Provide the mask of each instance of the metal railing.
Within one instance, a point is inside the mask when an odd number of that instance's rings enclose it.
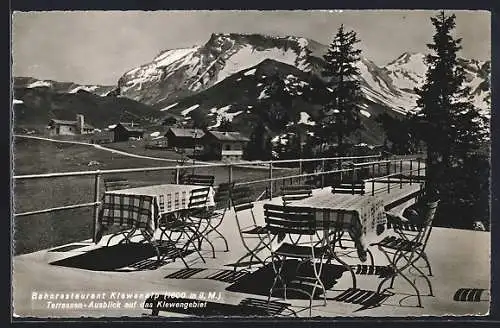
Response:
[[[266,183],[266,189],[258,198],[258,199],[265,195],[272,199],[276,186],[272,184],[280,180],[291,179],[301,179],[312,176],[321,177],[321,188],[325,187],[325,181],[324,177],[329,174],[337,174],[350,173],[354,176],[357,170],[365,169],[372,166],[372,177],[368,180],[373,182],[380,177],[375,177],[375,168],[377,165],[379,174],[381,165],[386,164],[387,174],[383,177],[406,173],[416,171],[420,173],[420,159],[414,158],[404,160],[410,162],[410,169],[413,162],[418,161],[418,169],[405,172],[402,171],[403,160],[398,160],[372,161],[375,159],[381,159],[381,155],[370,155],[368,156],[358,156],[304,159],[297,159],[272,161],[257,161],[249,163],[231,163],[165,166],[157,167],[101,170],[39,174],[17,175],[12,178],[16,180],[48,179],[61,177],[94,176],[93,202],[81,203],[24,212],[14,214],[14,217],[20,217],[86,207],[93,207],[93,239],[97,229],[100,200],[101,178],[105,175],[120,173],[120,174],[138,172],[169,171],[175,171],[175,183],[179,183],[181,170],[212,167],[223,167],[227,168],[228,175],[227,176],[228,182],[233,182],[233,169],[239,167],[258,167],[268,169],[268,177],[264,179],[248,181],[234,181],[236,185],[245,185],[261,183]],[[273,170],[281,169],[279,166],[285,164],[294,164],[298,164],[299,174],[280,176],[273,176]],[[320,171],[308,173],[304,173],[304,165],[311,162],[319,162]],[[396,173],[390,174],[390,163],[395,163],[400,161],[400,172]],[[332,161],[340,168],[332,170],[325,170],[325,163]],[[345,165],[346,161],[350,162],[347,168],[341,168]]]
[[[374,195],[375,189],[375,182],[381,182],[387,184],[387,192],[390,193],[391,189],[392,182],[398,183],[401,190],[403,187],[403,182],[406,181],[411,185],[416,181],[422,182],[424,178],[425,170],[425,166],[422,165],[422,158],[417,158],[415,159],[411,158],[409,159],[400,159],[389,161],[385,161],[386,170],[386,174],[381,176],[376,177],[372,175],[372,177],[363,181],[366,183],[371,183],[372,186],[371,191],[372,195]],[[403,170],[403,164],[405,161],[409,162],[409,170]],[[390,173],[391,163],[394,163],[393,173]],[[372,165],[379,164],[379,173],[380,171],[380,165],[382,162],[372,163]],[[416,161],[417,168],[414,169],[413,166]],[[397,177],[397,179],[391,181],[391,177]],[[399,172],[397,172],[397,164],[399,164]],[[413,176],[413,172],[417,172],[417,176]],[[405,174],[410,174],[406,177]]]

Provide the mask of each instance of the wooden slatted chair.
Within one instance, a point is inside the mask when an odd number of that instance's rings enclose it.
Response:
[[[293,244],[283,242],[279,246],[271,244],[271,249],[273,268],[275,275],[272,287],[269,292],[268,303],[270,302],[273,292],[279,289],[283,290],[285,300],[287,290],[291,290],[308,295],[310,300],[309,307],[309,316],[312,312],[312,302],[317,290],[323,293],[324,303],[326,307],[326,290],[320,277],[323,265],[324,258],[328,251],[328,246],[324,237],[321,246],[315,246],[318,244],[312,239],[316,234],[316,223],[314,209],[304,207],[264,204],[264,211],[266,226],[269,236],[283,234],[290,234],[304,236],[309,236],[309,243]],[[283,273],[284,264],[288,258],[297,259],[300,261],[295,273]],[[309,275],[301,272],[302,264],[309,263],[312,265],[314,276]],[[281,287],[277,288],[277,283],[281,283]],[[306,288],[311,288],[311,290],[306,290]]]
[[[104,178],[104,185],[105,191],[111,191],[125,189],[130,188],[129,180],[119,177]],[[133,228],[128,230],[121,230],[111,234],[111,235],[108,239],[106,246],[110,245],[112,238],[119,237],[123,238],[118,243],[130,243],[131,241],[130,239],[133,237],[137,229]],[[101,240],[104,230],[100,230],[96,239]]]
[[[215,181],[215,176],[211,175],[199,175],[192,174],[188,175],[184,175],[180,180],[180,183],[183,184],[195,185],[208,186],[213,186]]]
[[[230,207],[231,192],[234,186],[234,182],[232,183],[221,183],[216,189],[215,196],[214,194],[215,207],[208,209],[206,206],[193,209],[190,212],[191,219],[200,220],[203,226],[199,234],[203,235],[203,240],[207,240],[211,247],[213,256],[215,259],[215,248],[210,238],[210,234],[215,233],[217,237],[222,239],[225,245],[225,252],[229,251],[228,243],[224,235],[219,230],[225,216],[226,212]]]
[[[130,188],[130,184],[128,180],[123,178],[117,177],[113,178],[108,178],[104,179],[105,192],[106,191],[110,191],[124,189]]]
[[[383,279],[378,287],[377,292],[380,293],[384,284],[390,280],[390,288],[393,288],[395,278],[399,276],[405,279],[413,288],[416,291],[418,300],[418,307],[422,307],[420,290],[416,286],[415,280],[412,281],[407,275],[407,271],[413,267],[425,280],[428,286],[429,292],[429,296],[433,296],[432,284],[426,274],[423,273],[420,267],[416,265],[417,261],[423,258],[425,253],[425,249],[432,230],[432,224],[440,200],[437,201],[427,202],[425,207],[421,214],[422,222],[422,229],[410,238],[405,231],[395,228],[396,235],[387,236],[383,240],[372,245],[378,246],[379,250],[384,254],[389,262],[389,266],[392,270],[393,274]]]
[[[265,265],[265,259],[263,259],[258,255],[261,251],[269,247],[270,240],[267,239],[268,235],[265,226],[258,225],[253,211],[254,207],[252,197],[252,192],[250,188],[246,186],[239,186],[232,189],[231,202],[234,212],[239,234],[244,248],[247,252],[237,260],[234,266],[234,272],[238,268],[243,260],[249,259],[248,269],[252,268],[254,258],[259,264]]]
[[[282,195],[283,204],[286,205],[293,201],[300,200],[307,198],[311,196],[312,196],[312,186],[310,185],[306,185],[303,184],[299,185],[289,185],[285,186],[282,188],[283,196]]]
[[[363,182],[349,183],[342,182],[338,182],[340,183],[333,184],[332,187],[332,191],[333,193],[354,194],[358,194],[362,195],[365,194],[365,183]]]
[[[425,227],[418,217],[418,211],[423,209],[418,208],[420,203],[417,198],[417,203],[407,206],[404,205],[393,208],[389,211],[386,211],[387,219],[387,230],[391,229],[396,232],[404,232],[404,234],[400,234],[401,237],[408,240],[416,237],[416,235],[422,232]],[[428,275],[432,277],[432,267],[424,250],[422,253],[422,258],[425,262],[425,266],[428,271]]]

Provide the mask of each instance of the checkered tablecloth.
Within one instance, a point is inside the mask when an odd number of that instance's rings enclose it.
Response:
[[[366,258],[366,253],[369,243],[375,240],[377,236],[382,232],[387,220],[384,210],[384,206],[383,201],[376,196],[366,195],[337,194],[333,193],[327,188],[311,197],[291,203],[289,206],[300,206],[314,208],[315,210],[316,225],[317,229],[326,230],[337,230],[347,231],[350,235],[356,246],[360,259],[364,261]]]
[[[145,230],[148,235],[153,236],[158,224],[158,219],[161,214],[176,212],[183,209],[187,209],[189,205],[189,198],[191,193],[203,187],[192,185],[162,184],[164,185],[158,185],[109,191],[104,194],[102,205],[99,216],[99,223],[102,228],[109,226],[120,226],[124,228],[133,228]],[[214,189],[210,188],[207,202],[207,206],[214,206]]]

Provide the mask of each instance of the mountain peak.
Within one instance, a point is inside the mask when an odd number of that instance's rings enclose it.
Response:
[[[287,43],[294,43],[288,46],[293,46],[294,44],[299,47],[305,48],[313,41],[306,38],[297,36],[275,34],[275,35],[259,33],[212,33],[210,38],[206,44],[206,46],[213,45],[220,46],[224,44],[250,44],[257,47],[261,46],[264,47],[271,45],[275,45],[281,47]]]
[[[421,53],[415,52],[404,52],[398,57],[394,60],[390,62],[386,65],[386,67],[396,65],[403,65],[413,61],[423,61],[425,55]]]

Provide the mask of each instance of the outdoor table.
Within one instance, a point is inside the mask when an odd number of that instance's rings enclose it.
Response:
[[[359,257],[362,262],[366,261],[368,246],[372,241],[376,241],[378,235],[382,233],[387,222],[387,218],[384,211],[384,201],[376,196],[354,194],[332,193],[329,187],[314,194],[312,196],[299,201],[292,202],[287,206],[296,206],[307,207],[315,209],[316,229],[333,232],[344,231],[348,232],[355,244]]]
[[[159,219],[161,215],[168,213],[174,213],[183,210],[188,209],[191,192],[202,187],[198,185],[162,184],[156,185],[109,191],[105,192],[103,199],[98,221],[100,227],[98,235],[102,235],[102,231],[109,226],[120,226],[126,229],[140,230],[144,237],[150,241],[154,240],[154,233],[158,227]],[[207,206],[214,206],[214,191],[211,186],[207,202]]]

